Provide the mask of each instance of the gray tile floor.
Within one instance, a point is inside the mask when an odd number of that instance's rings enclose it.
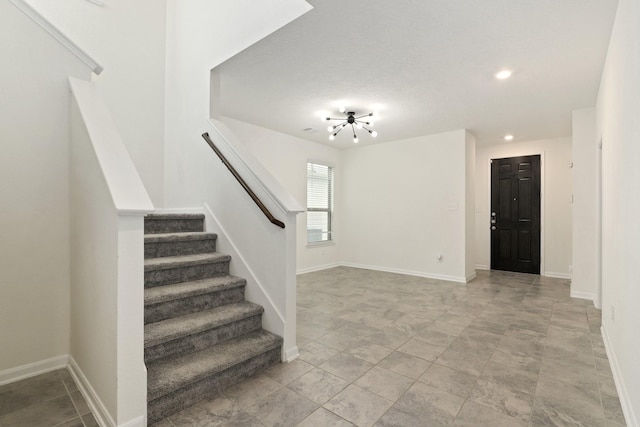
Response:
[[[466,285],[414,277],[342,267],[298,276],[298,342],[301,357],[292,363],[281,364],[218,395],[159,422],[154,427],[209,426],[411,426],[596,426],[617,427],[625,424],[600,332],[600,312],[588,302],[569,298],[569,281],[522,274],[479,271],[477,279]],[[0,388],[0,426],[91,426],[96,425],[67,371],[62,370]]]
[[[477,279],[466,285],[415,277],[342,267],[298,276],[298,342],[301,357],[292,363],[281,364],[254,378],[158,423],[155,427],[208,426],[423,426],[624,426],[624,420],[600,332],[600,313],[590,302],[569,298],[569,281],[505,272],[479,272]]]
[[[61,369],[0,387],[0,426],[5,427],[13,426],[18,427],[93,427],[98,425],[80,392],[66,369]]]

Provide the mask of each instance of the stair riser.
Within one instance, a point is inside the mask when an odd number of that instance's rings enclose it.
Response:
[[[207,278],[221,275],[229,273],[229,260],[212,263],[202,264],[157,270],[146,271],[144,276],[145,284],[145,288],[170,284],[179,283]]]
[[[261,313],[251,317],[233,322],[214,329],[205,331],[151,347],[145,349],[145,362],[149,362],[164,357],[174,356],[178,357],[191,352],[197,351],[240,336],[247,333],[261,329]]]
[[[200,232],[204,231],[204,224],[203,219],[155,219],[147,217],[144,222],[144,234],[151,234],[174,233],[185,232]]]
[[[144,244],[144,258],[146,259],[173,256],[189,255],[203,253],[211,253],[216,251],[216,243],[215,239],[204,239],[202,240],[179,241],[173,242],[152,242]]]
[[[280,361],[280,348],[277,347],[260,355],[232,367],[222,372],[218,373],[163,396],[157,398],[148,402],[148,420],[149,424],[156,422],[173,414],[204,399],[215,397],[217,393],[272,366]]]
[[[145,306],[144,312],[145,324],[151,323],[175,317],[217,307],[224,305],[244,301],[244,285],[239,287],[231,288],[216,292],[198,295],[176,300]]]

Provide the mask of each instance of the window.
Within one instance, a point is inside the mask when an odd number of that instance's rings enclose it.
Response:
[[[326,242],[332,240],[332,214],[333,202],[332,198],[333,188],[333,168],[329,166],[311,163],[307,163],[307,243]]]

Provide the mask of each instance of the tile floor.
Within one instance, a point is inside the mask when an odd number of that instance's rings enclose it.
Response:
[[[600,332],[600,313],[590,302],[569,298],[569,281],[531,275],[502,272],[479,272],[477,279],[466,285],[414,277],[341,267],[298,276],[298,342],[301,357],[292,363],[278,365],[260,375],[158,423],[155,427],[204,426],[409,426],[596,426],[617,427],[625,424]]]
[[[624,420],[600,332],[600,311],[587,301],[569,298],[569,281],[529,275],[500,272],[479,272],[477,279],[466,285],[421,278],[342,267],[298,276],[298,331],[299,359],[291,363],[277,365],[266,372],[155,424],[155,427],[210,426],[290,426],[311,427],[342,426],[489,426],[493,427],[544,426],[624,426]],[[67,372],[63,370],[0,388],[0,426],[96,426]],[[43,424],[45,414],[59,414]]]
[[[61,369],[0,387],[0,426],[5,427],[93,427],[98,425],[80,392],[66,369]]]

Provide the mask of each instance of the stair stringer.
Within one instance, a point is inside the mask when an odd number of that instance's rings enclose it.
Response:
[[[245,278],[247,282],[245,290],[245,299],[263,307],[264,311],[262,318],[262,328],[284,338],[281,361],[290,361],[298,357],[298,349],[294,340],[286,339],[292,329],[295,337],[295,316],[286,317],[286,301],[281,301],[279,305],[270,294],[265,285],[251,267],[241,251],[221,224],[209,205],[205,202],[204,207],[206,230],[218,234],[217,244],[220,251],[230,255],[233,261],[230,265],[230,274]]]

